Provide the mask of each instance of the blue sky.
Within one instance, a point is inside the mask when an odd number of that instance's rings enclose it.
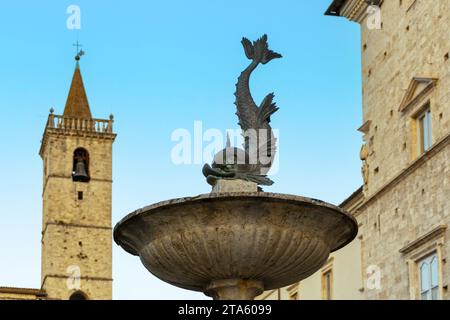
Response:
[[[233,93],[237,77],[248,63],[240,43],[242,35],[255,40],[264,33],[268,33],[270,48],[283,54],[283,58],[260,67],[253,75],[251,86],[255,100],[258,104],[266,94],[273,91],[280,110],[273,116],[271,125],[280,131],[279,172],[272,177],[276,184],[265,191],[303,195],[338,204],[361,185],[359,151],[362,136],[355,130],[361,125],[360,26],[342,19],[322,15],[332,0],[239,1],[235,0],[147,1],[26,1],[2,2],[0,9],[0,137],[2,180],[0,187],[0,286],[40,287],[40,252],[42,164],[37,152],[50,107],[55,108],[57,115],[62,113],[74,68],[75,49],[72,45],[78,38],[87,54],[81,60],[81,68],[93,116],[106,119],[111,112],[115,115],[115,130],[118,134],[114,147],[113,224],[133,210],[161,200],[210,192],[201,172],[202,165],[173,165],[170,155],[175,144],[170,138],[173,131],[182,127],[193,133],[194,121],[202,121],[204,129],[215,128],[222,130],[237,128]],[[203,295],[167,285],[149,274],[137,258],[127,254],[114,244],[113,274],[115,299],[204,299]],[[71,3],[81,7],[81,31],[66,29],[66,9]]]

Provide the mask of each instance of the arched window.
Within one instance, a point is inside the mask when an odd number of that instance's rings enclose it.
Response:
[[[77,291],[75,292],[70,296],[69,300],[88,300],[87,296],[81,291]]]
[[[439,300],[439,271],[437,254],[435,252],[434,254],[424,259],[419,262],[420,278],[420,291],[422,300]]]
[[[90,178],[89,173],[89,154],[86,149],[82,148],[79,148],[74,151],[73,160],[73,166],[72,175],[73,181],[85,182],[89,182]]]

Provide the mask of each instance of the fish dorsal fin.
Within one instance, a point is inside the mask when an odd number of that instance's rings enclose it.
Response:
[[[227,137],[226,148],[230,148],[231,146],[230,137],[228,131],[227,133]]]
[[[273,101],[274,95],[273,93],[269,93],[264,99],[261,104],[260,109],[259,107],[258,122],[262,125],[265,121],[270,122],[270,116],[276,112],[279,109]]]

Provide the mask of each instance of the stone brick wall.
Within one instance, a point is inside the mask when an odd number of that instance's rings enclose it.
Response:
[[[44,165],[42,252],[42,286],[46,291],[50,299],[67,299],[76,290],[71,286],[67,284],[71,272],[71,268],[78,267],[80,272],[80,289],[90,299],[112,299],[112,231],[111,227],[112,185],[112,145],[115,135],[72,130],[48,129],[45,134],[43,147],[41,153]],[[87,183],[72,181],[73,157],[74,151],[80,147],[86,149],[89,154],[89,173],[91,180]],[[79,201],[78,192],[83,192],[83,199]]]
[[[416,298],[414,285],[416,274],[412,274],[411,266],[415,263],[399,250],[440,225],[448,225],[450,221],[450,205],[448,198],[450,191],[450,174],[449,165],[450,149],[448,136],[450,132],[450,61],[447,56],[450,51],[449,33],[450,25],[450,2],[414,0],[402,1],[385,0],[381,6],[382,30],[371,30],[366,27],[366,20],[361,21],[362,46],[363,122],[370,121],[370,130],[363,136],[369,147],[369,180],[365,190],[365,202],[356,212],[363,241],[363,270],[372,265],[379,266],[381,273],[381,289],[365,288],[364,297],[370,299],[403,299]],[[429,101],[432,118],[432,148],[424,156],[417,153],[414,113]],[[422,97],[418,96],[417,103],[405,112],[398,110],[414,77],[437,79],[435,87]],[[450,251],[445,232],[443,247],[431,249],[441,251],[442,298],[450,298],[446,288],[450,276],[445,262]],[[411,92],[413,97],[421,92]],[[431,245],[424,242],[423,247]]]
[[[424,160],[416,169],[397,183],[364,204],[359,210],[357,219],[360,224],[360,232],[363,236],[364,248],[363,270],[372,265],[379,266],[381,273],[381,290],[365,288],[364,297],[370,299],[411,299],[410,291],[411,281],[409,272],[408,259],[400,250],[407,245],[439,226],[450,224],[450,204],[448,200],[450,193],[450,171],[449,167],[450,155],[450,142],[445,147],[429,159]],[[448,243],[448,236],[444,234],[443,241],[441,262],[442,268],[442,283],[444,287],[450,282],[450,273],[446,261],[450,256],[450,247]],[[444,299],[450,299],[447,289],[443,288],[442,293]],[[424,247],[429,244],[425,243]]]
[[[366,20],[361,22],[362,45],[363,123],[371,121],[369,132],[365,134],[364,139],[369,145],[369,181],[365,195],[371,196],[418,157],[415,153],[415,135],[411,134],[412,114],[405,114],[399,111],[399,107],[405,95],[413,77],[426,77],[438,79],[437,85],[427,98],[431,103],[433,142],[437,141],[449,133],[450,123],[449,105],[450,101],[450,61],[445,57],[450,51],[448,36],[450,16],[450,1],[403,1],[401,6],[398,0],[385,0],[381,6],[382,30],[366,28]]]

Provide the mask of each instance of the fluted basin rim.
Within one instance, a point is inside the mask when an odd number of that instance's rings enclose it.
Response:
[[[114,241],[124,249],[124,250],[133,255],[139,255],[133,248],[123,246],[119,238],[119,230],[138,216],[157,214],[159,210],[163,208],[181,206],[188,203],[204,202],[234,199],[259,199],[283,201],[289,203],[303,203],[315,206],[320,206],[328,208],[346,217],[351,224],[352,230],[352,236],[347,239],[333,248],[331,248],[331,252],[336,251],[345,246],[349,243],[356,237],[358,230],[357,222],[353,216],[341,208],[326,202],[316,199],[301,196],[277,193],[259,192],[239,192],[237,193],[214,193],[202,194],[197,196],[177,198],[163,201],[152,204],[136,210],[127,215],[123,218],[115,225],[113,233]]]

